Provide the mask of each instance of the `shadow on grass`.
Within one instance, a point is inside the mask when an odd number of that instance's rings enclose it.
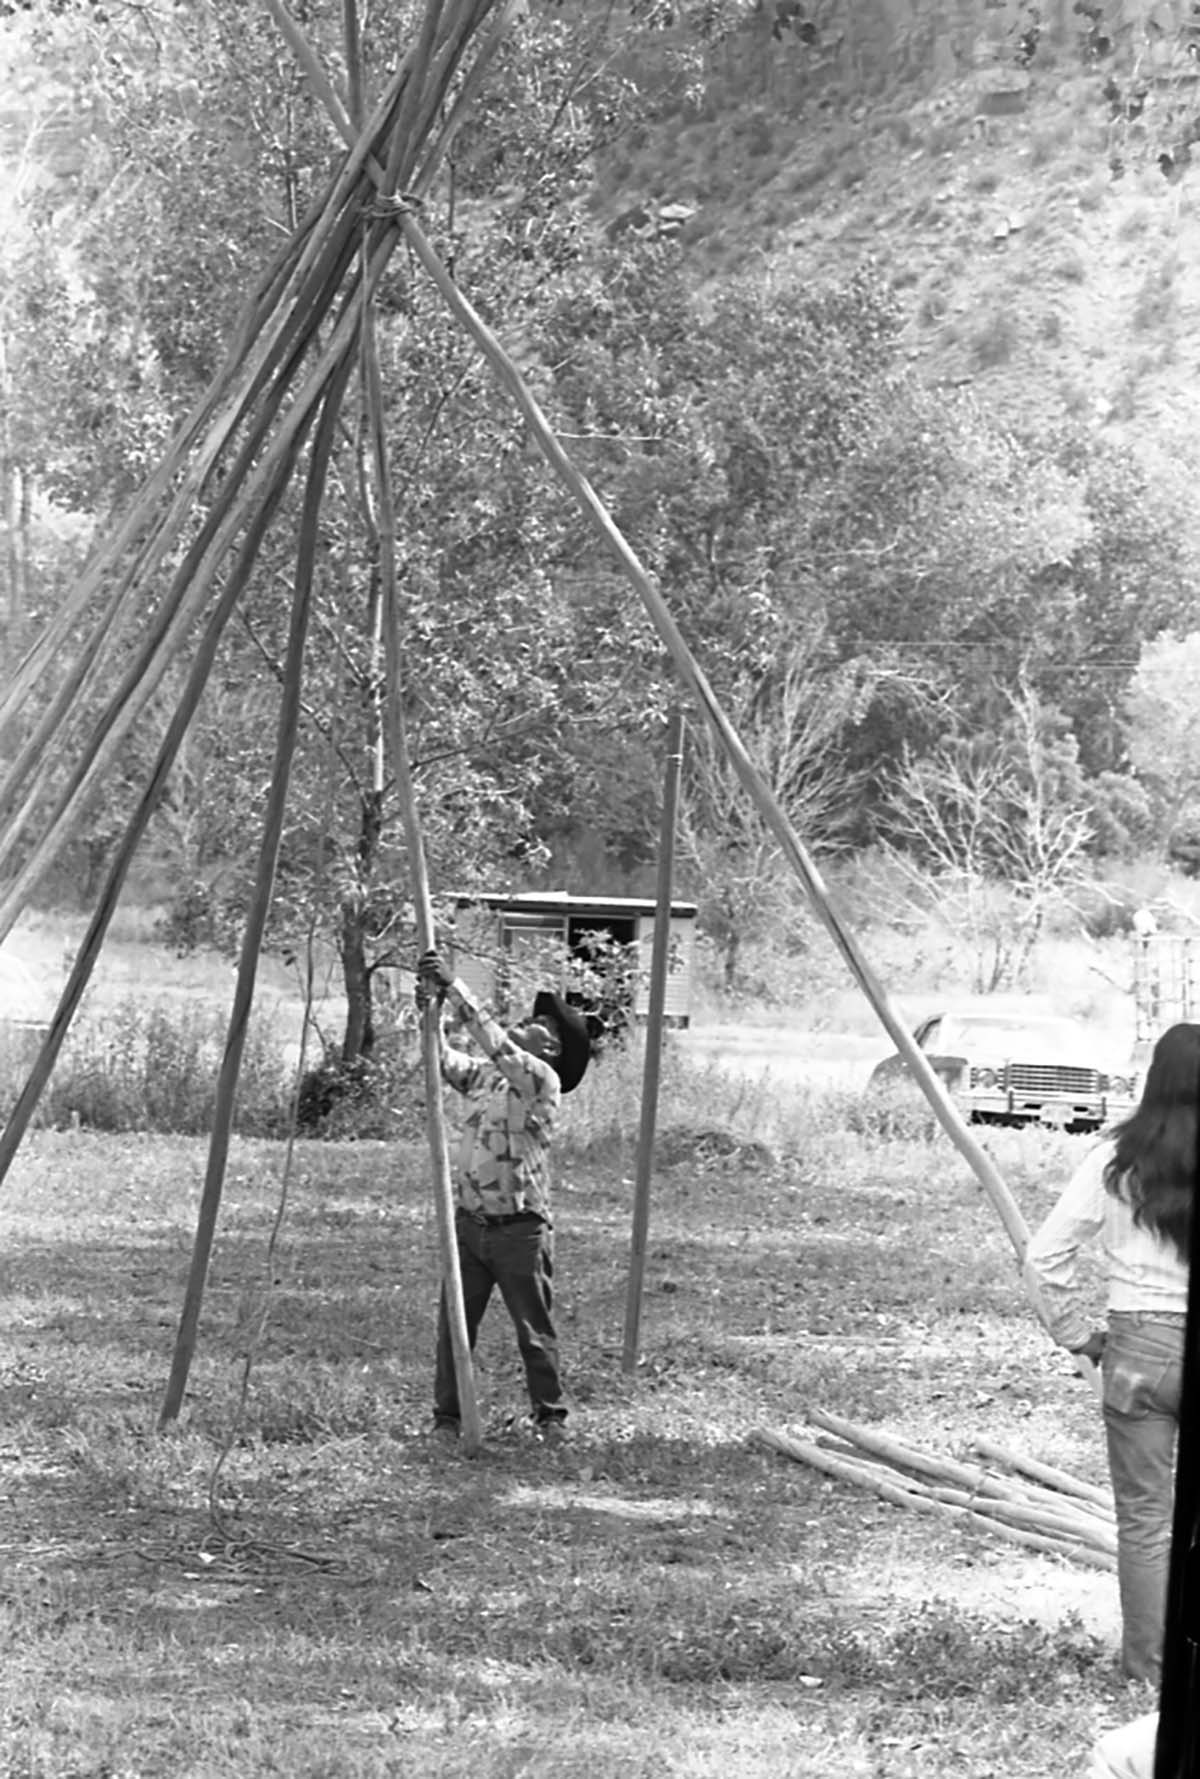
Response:
[[[983,1544],[930,1527],[748,1443],[753,1428],[794,1422],[810,1401],[873,1421],[929,1417],[978,1394],[977,1353],[1010,1352],[1029,1406],[1057,1413],[1058,1380],[1031,1362],[1040,1334],[1023,1315],[1010,1263],[974,1193],[927,1176],[927,1157],[864,1156],[824,1177],[808,1162],[764,1169],[759,1159],[670,1168],[656,1184],[636,1368],[622,1367],[621,1331],[629,1269],[630,1185],[607,1170],[565,1169],[557,1201],[559,1320],[576,1439],[558,1454],[529,1437],[513,1333],[498,1302],[485,1320],[476,1361],[486,1449],[472,1460],[426,1441],[438,1247],[422,1162],[382,1146],[304,1156],[267,1291],[266,1248],[278,1201],[277,1151],[239,1149],[213,1260],[185,1415],[166,1437],[153,1432],[186,1278],[199,1170],[178,1147],[46,1146],[12,1206],[2,1262],[1,1460],[7,1507],[0,1629],[21,1656],[0,1694],[30,1756],[13,1774],[133,1772],[388,1774],[393,1724],[425,1751],[413,1773],[501,1774],[504,1764],[438,1762],[471,1723],[570,1724],[622,1774],[671,1770],[630,1732],[636,1720],[718,1725],[732,1708],[761,1714],[763,1689],[816,1726],[814,1746],[832,1746],[837,1699],[859,1716],[868,1742],[888,1712],[1006,1711],[1080,1690],[1094,1702],[1111,1699],[1111,1655],[1076,1625],[1000,1622],[943,1598],[955,1555]],[[899,1553],[926,1566],[928,1601],[918,1610],[893,1599],[888,1580]],[[253,1354],[244,1417],[235,1419],[247,1353]],[[187,1731],[204,1760],[177,1753]]]

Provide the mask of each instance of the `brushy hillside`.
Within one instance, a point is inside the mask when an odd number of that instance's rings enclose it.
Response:
[[[1159,477],[1174,478],[1190,525],[1189,489],[1200,451],[1194,414],[1200,359],[1200,227],[1195,204],[1197,174],[1182,156],[1165,177],[1158,154],[1175,139],[1192,87],[1175,65],[1160,79],[1107,58],[1087,60],[1074,28],[1056,41],[1044,35],[1026,70],[979,47],[973,67],[911,69],[857,94],[818,72],[800,81],[794,42],[767,46],[748,38],[727,51],[702,106],[670,109],[615,151],[600,171],[597,196],[603,215],[616,220],[634,207],[679,204],[692,210],[679,235],[700,286],[722,274],[758,266],[766,279],[784,270],[820,281],[847,275],[868,257],[887,269],[905,317],[904,342],[913,369],[934,385],[973,391],[984,408],[1018,429],[1040,430],[1064,418],[1089,422],[1142,455]],[[1000,81],[1011,87],[1018,110],[993,116],[990,96]]]

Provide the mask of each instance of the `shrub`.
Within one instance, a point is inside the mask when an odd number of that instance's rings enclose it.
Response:
[[[398,1134],[398,1115],[406,1134],[419,1123],[420,1099],[413,1091],[420,1074],[419,1054],[394,1055],[385,1050],[344,1063],[338,1046],[329,1046],[321,1062],[303,1077],[297,1101],[297,1127],[308,1135],[337,1140],[385,1140]]]
[[[928,1143],[938,1138],[941,1128],[930,1105],[914,1081],[892,1083],[863,1096],[844,1095],[842,1106],[847,1129],[860,1137],[885,1143],[896,1141],[912,1143]]]
[[[1134,300],[1131,325],[1139,332],[1158,332],[1165,328],[1173,319],[1178,303],[1178,293],[1174,285],[1179,261],[1172,255],[1146,274]]]
[[[868,164],[864,156],[856,150],[842,159],[838,167],[838,180],[842,187],[848,189],[865,181],[868,171]]]
[[[85,1127],[110,1132],[142,1130],[194,1136],[211,1130],[216,1094],[217,1074],[226,1039],[226,1016],[210,1012],[154,1006],[148,1009],[128,1001],[105,1019],[84,1023],[69,1034],[39,1105],[39,1122],[56,1128]],[[278,1048],[271,1036],[252,1024],[243,1051],[235,1120],[236,1131],[249,1136],[278,1136],[288,1127],[291,1091]],[[11,1106],[23,1084],[27,1067],[10,1054],[0,1055],[0,1096]]]
[[[1077,194],[1080,207],[1088,212],[1100,209],[1109,188],[1110,180],[1108,173],[1097,171],[1088,178],[1080,187]]]
[[[760,158],[768,154],[774,146],[773,132],[769,118],[761,113],[754,113],[745,121],[742,133],[746,151],[752,158]]]
[[[1082,928],[1089,938],[1097,940],[1113,937],[1127,937],[1132,931],[1133,916],[1142,904],[1139,896],[1125,886],[1097,884],[1083,887],[1075,896],[1075,908]]]
[[[932,123],[926,142],[927,149],[931,156],[947,155],[956,151],[962,144],[965,134],[965,125],[959,120],[946,120]]]
[[[1076,243],[1066,242],[1049,268],[1050,274],[1067,282],[1083,283],[1087,276],[1087,263],[1082,251]]]
[[[923,293],[918,306],[918,318],[924,326],[936,325],[944,319],[949,309],[950,297],[946,290],[935,284]]]
[[[1154,216],[1148,206],[1142,204],[1127,212],[1120,221],[1116,231],[1119,240],[1133,240],[1142,238],[1148,231]]]
[[[787,1112],[771,1080],[722,1069],[718,1064],[692,1054],[666,1034],[660,1068],[658,1124],[664,1153],[685,1146],[689,1134],[697,1143],[717,1128],[740,1150],[752,1144],[773,1150],[788,1143]],[[644,1041],[634,1041],[601,1055],[565,1104],[560,1152],[564,1159],[573,1154],[593,1159],[610,1158],[622,1166],[637,1146],[645,1055]]]
[[[1103,772],[1088,784],[1090,814],[1097,853],[1125,859],[1152,853],[1162,841],[1157,830],[1154,810],[1146,790],[1139,780],[1126,773]]]
[[[972,333],[971,342],[972,354],[977,365],[983,368],[991,368],[1009,361],[1018,343],[1019,329],[1014,313],[1008,307],[997,307],[979,321]]]
[[[38,1122],[52,1128],[87,1128],[112,1133],[138,1131],[200,1136],[212,1130],[219,1066],[225,1049],[227,1016],[218,1011],[127,1002],[107,1017],[83,1023],[70,1033],[39,1103]],[[411,1109],[413,1127],[420,1122],[420,1096],[412,1090],[421,1062],[408,1034],[380,1039],[372,1056],[343,1068],[337,1046],[329,1047],[319,1063],[308,1071],[297,1094],[279,1044],[269,1028],[251,1021],[241,1060],[233,1128],[243,1137],[281,1137],[291,1128],[294,1100],[299,1128],[313,1135],[342,1139],[394,1138],[398,1130],[396,1108]],[[41,1039],[41,1031],[7,1034],[0,1043],[0,1107],[10,1108],[24,1084]]]
[[[1072,142],[1074,135],[1074,124],[1069,118],[1062,118],[1049,127],[1036,130],[1033,135],[1029,152],[1030,165],[1034,168],[1044,167],[1056,159]]]
[[[231,952],[236,949],[244,911],[239,906],[237,894],[232,885],[221,886],[196,878],[178,886],[156,923],[157,937],[181,956],[206,948]]]

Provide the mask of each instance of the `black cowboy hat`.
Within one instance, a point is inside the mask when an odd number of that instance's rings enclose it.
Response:
[[[582,1079],[591,1056],[591,1043],[586,1022],[582,1014],[555,992],[544,990],[537,992],[533,1006],[533,1019],[546,1018],[552,1020],[559,1034],[561,1053],[555,1065],[563,1094],[570,1092]]]

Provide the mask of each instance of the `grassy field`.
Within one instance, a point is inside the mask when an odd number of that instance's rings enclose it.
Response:
[[[637,1372],[621,1369],[634,1155],[611,1079],[573,1097],[557,1195],[559,1304],[575,1440],[556,1453],[530,1439],[507,1318],[493,1307],[477,1355],[486,1450],[473,1460],[426,1442],[438,1240],[421,1144],[307,1144],[296,1150],[275,1247],[285,1150],[267,1142],[235,1146],[186,1412],[169,1435],[154,1432],[174,1340],[206,1152],[202,1141],[41,1131],[30,1137],[3,1190],[0,1464],[5,1497],[0,1568],[0,1768],[6,1779],[377,1779],[555,1779],[569,1775],[974,1779],[1082,1774],[1093,1735],[1148,1705],[1115,1671],[1115,1579],[892,1506],[755,1445],[754,1430],[800,1428],[813,1405],[899,1434],[928,1451],[965,1456],[980,1435],[1098,1482],[1105,1476],[1096,1408],[1023,1304],[1010,1247],[993,1212],[946,1140],[873,1136],[839,1099],[756,1099],[675,1064],[666,1073]],[[999,1133],[993,1148],[1031,1224],[1048,1205],[1079,1147],[1050,1133]]]

